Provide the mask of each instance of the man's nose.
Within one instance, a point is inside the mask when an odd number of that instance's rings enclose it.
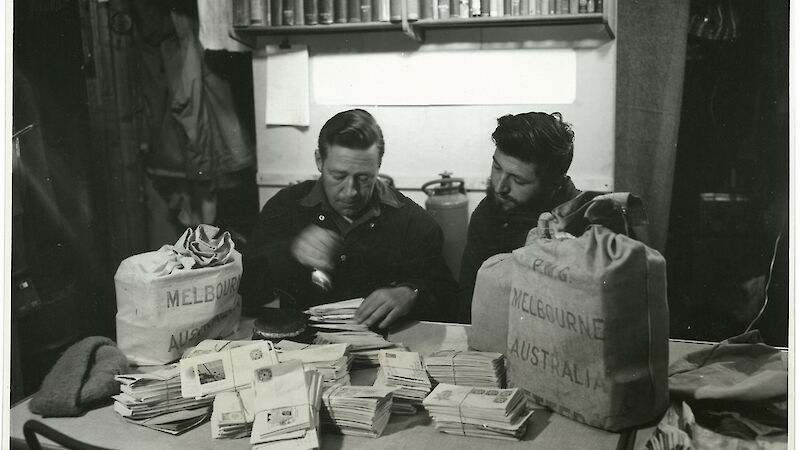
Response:
[[[345,182],[345,186],[343,192],[346,196],[350,197],[354,197],[358,192],[357,180],[353,177],[348,177]]]
[[[502,194],[508,193],[510,190],[510,188],[507,175],[503,174],[499,178],[495,186],[495,191]]]

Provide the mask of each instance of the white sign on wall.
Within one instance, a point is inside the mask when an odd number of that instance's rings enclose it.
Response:
[[[440,52],[333,54],[317,55],[311,58],[311,73],[315,103],[322,105],[426,105],[571,104],[576,99],[576,55],[573,49],[554,49],[531,52],[521,52],[517,50],[493,50]]]

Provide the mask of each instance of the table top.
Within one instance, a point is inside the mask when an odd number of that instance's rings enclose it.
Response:
[[[392,416],[382,436],[378,439],[341,435],[322,432],[322,449],[354,448],[410,449],[433,448],[440,450],[487,447],[536,449],[573,448],[612,449],[629,446],[634,442],[631,435],[607,432],[581,424],[546,410],[536,410],[528,425],[528,431],[522,441],[516,442],[482,438],[447,435],[437,431],[427,413],[423,410],[412,416]],[[209,422],[177,437],[144,427],[129,424],[113,410],[111,404],[90,411],[78,418],[43,418],[30,412],[28,408],[29,399],[14,406],[10,414],[10,435],[12,439],[23,439],[22,424],[31,419],[36,419],[69,436],[96,446],[123,449],[166,449],[189,448],[193,450],[214,449],[250,449],[249,439],[212,439]],[[404,343],[411,350],[425,354],[442,349],[466,350],[467,346],[466,334],[468,327],[464,325],[422,322],[413,322],[389,334],[388,341]],[[375,379],[375,369],[362,369],[351,372],[352,383],[356,385],[370,385]],[[696,348],[696,343],[670,342],[671,360]],[[241,333],[249,335],[252,329],[248,323],[244,321]],[[45,448],[59,448],[45,439],[40,439]]]

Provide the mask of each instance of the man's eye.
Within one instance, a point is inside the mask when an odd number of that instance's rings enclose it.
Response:
[[[367,175],[359,175],[358,178],[359,183],[366,183],[370,181],[371,179],[371,177]]]

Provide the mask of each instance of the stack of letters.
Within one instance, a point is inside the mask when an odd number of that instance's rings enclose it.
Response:
[[[524,396],[519,389],[503,389],[460,386],[441,383],[426,398],[423,404],[435,422],[436,428],[445,433],[481,437],[486,437],[510,440],[519,440],[526,432],[528,418],[532,415],[532,410],[526,410]]]
[[[200,424],[208,417],[211,399],[207,398],[202,399],[186,398],[181,397],[180,369],[177,363],[153,372],[144,374],[126,374],[114,376],[116,380],[120,382],[120,394],[114,396],[114,410],[130,422],[172,434],[179,434]]]
[[[396,388],[394,394],[393,412],[401,414],[405,413],[412,414],[416,413],[416,405],[421,404],[431,390],[431,383],[421,361],[418,353],[414,352],[381,350],[379,354],[380,367],[374,385],[392,387]]]
[[[326,388],[323,394],[324,407],[322,415],[324,423],[332,425],[343,434],[370,437],[379,437],[387,425],[391,413],[393,388],[374,386],[334,386]]]
[[[350,379],[349,372],[353,358],[350,353],[350,345],[342,343],[317,345],[297,343],[289,340],[284,340],[274,345],[278,353],[278,358],[281,363],[292,360],[298,360],[304,363],[305,367],[316,369],[322,376],[324,385],[337,384],[350,385]]]
[[[355,313],[363,302],[363,297],[354,299],[314,306],[304,312],[309,315],[309,324],[313,327],[324,330],[333,330],[364,331],[368,329],[367,325],[357,323],[355,319]]]
[[[351,354],[353,358],[353,364],[360,366],[377,366],[379,362],[378,354],[381,349],[400,349],[404,348],[402,344],[388,342],[380,335],[371,331],[347,331],[336,333],[318,332],[315,343],[320,344],[343,343],[351,344]]]
[[[489,352],[443,350],[430,354],[424,358],[427,370],[431,378],[438,383],[485,387],[494,387],[499,388],[504,387],[506,375],[504,357],[501,353]]]
[[[214,399],[213,408],[213,412],[211,417],[212,438],[237,438],[250,436],[254,418],[255,409],[254,394],[252,388],[240,391],[228,391],[217,394]]]
[[[288,448],[302,450],[320,447],[319,431],[322,384],[322,376],[313,369],[304,372],[302,361],[294,360],[285,363],[256,368],[253,381],[255,412],[250,442],[255,450],[279,449]]]
[[[278,357],[271,341],[214,341],[210,340],[201,342],[196,348],[180,361],[181,392],[184,398],[213,396],[221,392],[249,389],[252,384],[254,370],[258,368],[279,363]]]

